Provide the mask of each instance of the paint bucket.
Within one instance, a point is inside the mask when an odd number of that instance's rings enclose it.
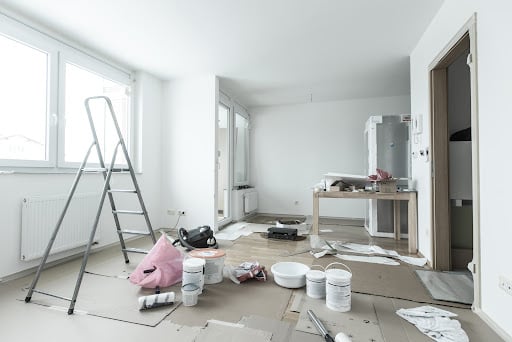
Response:
[[[312,298],[319,299],[324,298],[326,294],[326,275],[324,271],[322,266],[318,265],[312,265],[311,268],[318,267],[322,268],[322,270],[309,270],[306,274],[306,292],[308,296]]]
[[[200,290],[201,295],[204,285],[204,279],[205,259],[190,257],[183,260],[182,284],[194,284],[198,286]]]
[[[200,288],[195,284],[186,284],[182,286],[182,302],[184,306],[192,306],[196,305],[198,300],[198,296],[200,292]]]
[[[222,282],[223,278],[223,270],[224,266],[225,252],[221,250],[209,248],[202,249],[195,249],[188,253],[190,257],[203,259],[205,260],[204,279],[204,284],[214,284]]]
[[[326,305],[329,309],[340,312],[346,312],[351,310],[351,283],[352,273],[349,267],[344,264],[337,262],[329,264],[325,269],[326,277]],[[341,265],[343,266],[348,270],[329,268],[334,265]]]

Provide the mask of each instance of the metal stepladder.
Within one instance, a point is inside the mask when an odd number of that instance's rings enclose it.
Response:
[[[93,141],[88,149],[84,158],[77,172],[62,212],[60,215],[32,282],[28,290],[25,302],[30,302],[33,292],[35,292],[70,301],[68,314],[73,314],[76,301],[96,232],[106,195],[108,196],[113,216],[120,242],[122,252],[126,263],[129,263],[128,253],[148,253],[148,251],[135,248],[127,248],[125,242],[123,234],[136,235],[143,235],[150,236],[154,244],[157,242],[148,215],[135,175],[122,134],[115,115],[111,100],[105,96],[96,96],[85,99],[85,106],[89,121],[93,137]],[[51,250],[81,177],[85,173],[103,173],[104,183],[97,212],[91,230],[89,239],[83,257],[81,266],[76,283],[72,298],[67,298],[39,291],[35,289],[36,286]],[[108,168],[105,164],[95,127],[94,122],[89,103],[92,101],[99,101],[104,100],[106,104],[119,139],[114,149],[111,162]],[[125,210],[117,210],[115,203],[113,193],[136,193],[141,211]],[[119,218],[119,214],[136,215],[143,215],[145,220],[147,231],[141,230],[122,230]],[[111,178],[113,173],[128,173],[130,174],[134,189],[111,189],[110,184]],[[92,168],[86,168],[86,164],[94,146],[98,155],[100,167]],[[127,167],[123,168],[118,168],[114,167],[119,147],[124,155]]]

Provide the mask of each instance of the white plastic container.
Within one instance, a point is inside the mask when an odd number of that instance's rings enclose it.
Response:
[[[306,273],[306,292],[308,296],[312,298],[319,299],[324,298],[326,294],[326,273],[322,270],[311,270]],[[319,267],[323,269],[320,265],[314,265],[311,267]]]
[[[182,286],[182,302],[184,306],[193,306],[197,304],[198,300],[198,296],[200,292],[200,290],[198,286],[194,284],[186,284]]]
[[[351,282],[352,274],[350,268],[344,264],[340,263],[331,263],[326,268],[326,305],[329,309],[340,312],[346,312],[351,310]],[[341,265],[343,266],[348,270],[328,268],[334,265]]]
[[[306,285],[306,274],[310,269],[310,267],[304,264],[296,262],[279,262],[271,266],[271,271],[274,277],[274,281],[279,285],[286,288],[298,288],[302,287]]]
[[[204,259],[205,263],[204,270],[204,284],[214,284],[222,282],[223,278],[223,272],[225,256],[225,251],[217,249],[206,248],[204,249],[196,249],[189,252],[189,257]]]
[[[204,259],[191,257],[184,259],[183,264],[182,285],[190,284],[194,284],[198,286],[200,290],[201,295],[204,285],[204,281],[205,261]]]

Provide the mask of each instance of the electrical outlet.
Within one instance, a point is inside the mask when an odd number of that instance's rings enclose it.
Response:
[[[178,210],[176,211],[177,215],[182,216],[186,216],[186,212],[183,210]]]
[[[508,294],[512,296],[512,280],[511,280],[506,277],[502,275],[500,275],[499,278],[499,287]]]
[[[172,209],[168,209],[167,212],[168,215],[176,215],[176,210]]]

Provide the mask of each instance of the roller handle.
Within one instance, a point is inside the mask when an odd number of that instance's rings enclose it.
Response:
[[[310,319],[314,324],[317,329],[322,335],[327,342],[335,342],[335,340],[329,335],[327,331],[323,325],[313,312],[312,310],[308,310],[307,313]]]

